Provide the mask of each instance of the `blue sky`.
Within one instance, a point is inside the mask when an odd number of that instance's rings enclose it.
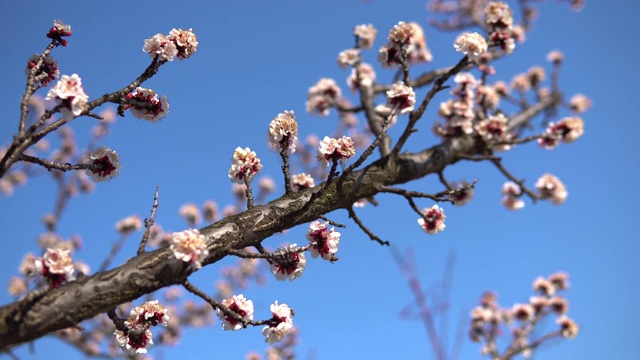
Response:
[[[304,113],[307,89],[322,77],[333,77],[350,97],[344,82],[349,73],[335,65],[338,52],[353,45],[352,28],[359,23],[373,23],[379,31],[376,47],[383,44],[387,31],[399,21],[416,21],[423,25],[435,61],[414,70],[414,74],[453,64],[460,58],[451,45],[458,33],[441,33],[427,26],[426,1],[291,1],[185,2],[178,5],[167,2],[2,2],[7,48],[0,62],[5,73],[0,88],[0,144],[8,143],[17,126],[26,58],[47,46],[46,32],[57,17],[74,27],[69,47],[54,50],[63,74],[78,73],[91,100],[128,84],[150,61],[141,50],[144,39],[179,27],[195,29],[200,45],[193,59],[168,64],[145,85],[168,97],[172,107],[167,118],[155,125],[131,117],[119,118],[105,144],[121,154],[123,174],[100,187],[92,195],[74,198],[59,227],[60,236],[83,235],[84,247],[77,255],[96,269],[116,237],[114,222],[133,213],[148,216],[155,185],[160,186],[160,206],[157,220],[167,230],[182,230],[186,225],[177,212],[181,204],[215,199],[221,207],[233,202],[227,172],[231,155],[237,145],[257,151],[265,166],[263,172],[281,185],[278,154],[267,150],[266,133],[270,119],[283,110],[294,110],[298,116],[301,136],[331,134],[337,117],[317,118]],[[636,278],[640,274],[638,232],[638,160],[633,151],[640,119],[633,106],[637,103],[640,51],[632,26],[640,10],[640,2],[629,1],[589,1],[582,12],[573,13],[565,3],[545,2],[526,43],[496,65],[496,79],[507,80],[535,65],[548,66],[544,56],[554,48],[565,53],[560,82],[567,97],[584,92],[595,104],[585,116],[585,135],[574,143],[547,152],[532,144],[505,154],[505,166],[532,185],[543,172],[555,173],[568,187],[569,197],[563,206],[529,203],[521,212],[511,213],[500,206],[500,187],[505,180],[490,164],[460,163],[444,171],[449,180],[480,179],[473,202],[459,209],[447,205],[447,230],[433,237],[421,233],[413,213],[402,199],[380,195],[380,206],[362,209],[359,216],[380,236],[400,249],[413,248],[420,276],[426,287],[440,278],[448,252],[456,252],[450,316],[450,330],[473,308],[484,290],[497,290],[502,306],[529,300],[532,279],[561,270],[571,273],[570,314],[581,326],[578,338],[553,344],[536,353],[536,359],[637,358],[640,354],[633,342],[640,331],[640,315],[634,310],[639,293]],[[302,339],[297,351],[301,359],[351,358],[356,359],[431,358],[424,328],[419,321],[401,319],[398,312],[414,299],[387,249],[372,242],[339,211],[329,217],[345,224],[337,264],[310,260],[302,278],[284,284],[270,278],[265,287],[252,287],[244,294],[255,301],[257,317],[267,317],[268,305],[277,299],[294,307]],[[10,198],[0,198],[0,224],[5,250],[0,253],[0,273],[8,281],[27,251],[36,251],[35,239],[42,230],[38,219],[53,208],[56,187],[50,177],[33,178]],[[233,333],[221,331],[218,324],[211,328],[188,330],[179,347],[160,350],[165,359],[187,356],[241,359],[248,351],[266,348],[258,328]],[[83,358],[80,354],[50,338],[36,341],[33,354],[25,346],[15,351],[20,358]],[[410,150],[419,150],[436,143],[430,131],[434,118],[433,106],[419,125],[421,130],[408,145]],[[210,294],[222,264],[200,270],[192,280]],[[289,242],[305,243],[303,227],[266,241],[272,247]],[[80,145],[84,144],[96,119],[82,118],[72,124]],[[430,177],[407,185],[408,189],[432,192],[441,190],[436,178]],[[465,340],[460,359],[480,358],[477,345]],[[134,236],[114,263],[118,265],[134,254],[137,244]],[[390,82],[394,72],[378,70],[378,81]],[[367,62],[375,64],[376,50],[363,54]],[[6,292],[0,292],[0,304],[12,300]],[[447,99],[444,92],[436,97],[436,104]]]

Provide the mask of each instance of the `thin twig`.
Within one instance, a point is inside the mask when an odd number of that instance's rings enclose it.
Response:
[[[383,138],[387,134],[388,126],[391,121],[392,117],[396,114],[399,104],[395,104],[390,113],[384,121],[381,131],[376,137],[376,138],[357,160],[344,170],[338,182],[338,187],[340,187],[344,180],[349,175],[358,167],[372,154],[376,147],[380,145]]]
[[[149,239],[151,229],[155,221],[156,212],[158,207],[159,188],[157,185],[154,196],[154,201],[152,207],[151,214],[149,219],[145,219],[144,224],[145,222],[145,231],[142,238],[137,251],[137,256],[145,252],[145,248],[147,243]]]
[[[19,158],[19,160],[36,164],[40,165],[50,170],[54,169],[59,170],[64,172],[72,170],[86,170],[84,169],[94,170],[99,168],[103,165],[87,164],[73,164],[67,163],[63,164],[51,161],[28,155],[22,154]]]
[[[389,241],[385,241],[383,240],[366,227],[363,223],[358,217],[353,209],[353,207],[348,207],[347,210],[349,214],[349,217],[353,219],[354,221],[360,228],[363,231],[369,236],[371,240],[375,240],[376,241],[381,245],[385,245],[390,246],[390,245]]]
[[[509,172],[502,164],[500,160],[491,159],[490,161],[502,172],[502,174],[510,180],[518,185],[522,191],[528,195],[534,203],[538,201],[538,196],[531,190],[524,185],[524,180],[518,179]]]
[[[444,202],[446,201],[451,202],[450,199],[443,198],[443,195],[435,194],[430,194],[416,191],[412,191],[398,188],[384,186],[379,188],[381,192],[391,193],[401,195],[407,198],[427,198],[437,202]],[[448,195],[449,191],[448,189],[445,193],[445,195]]]
[[[328,219],[326,216],[322,215],[320,215],[319,218],[332,225],[336,227],[342,228],[346,228],[346,225],[341,224]]]
[[[443,171],[439,171],[437,174],[440,181],[445,187],[448,190],[453,190],[452,186],[450,184],[446,179],[444,176],[444,175]]]
[[[409,121],[404,131],[398,140],[391,153],[396,156],[400,151],[409,137],[414,131],[414,126],[421,117],[430,102],[436,93],[444,89],[444,84],[449,78],[462,70],[470,63],[467,55],[465,56],[452,68],[447,72],[436,79],[433,86],[426,95],[419,108],[411,112],[409,116]]]
[[[186,279],[182,283],[183,287],[188,291],[204,300],[212,306],[213,310],[219,310],[223,312],[226,316],[240,323],[242,323],[245,328],[249,325],[262,325],[266,323],[266,321],[261,321],[255,322],[244,319],[238,314],[223,304],[215,300],[199,289],[192,284]]]

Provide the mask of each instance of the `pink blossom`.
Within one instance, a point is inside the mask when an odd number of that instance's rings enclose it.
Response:
[[[278,280],[283,281],[288,278],[291,282],[292,281],[300,277],[302,274],[306,265],[306,257],[303,252],[295,251],[298,249],[296,244],[292,244],[287,247],[281,249],[276,252],[274,259],[270,259],[270,269],[276,278]]]
[[[400,82],[399,82],[392,85],[391,89],[386,92],[388,106],[392,108],[396,107],[398,113],[403,114],[413,111],[416,101],[415,97],[415,93],[411,87],[407,86]]]
[[[201,261],[209,255],[206,245],[205,238],[197,229],[190,229],[181,232],[177,232],[172,234],[170,250],[173,252],[170,256],[191,264],[198,270],[201,266]]]
[[[234,183],[243,184],[245,179],[250,182],[261,170],[263,166],[260,161],[255,152],[251,151],[249,147],[242,149],[241,147],[237,147],[232,158],[232,164],[228,172],[229,177]]]
[[[335,231],[334,228],[328,229],[329,222],[315,221],[310,224],[306,237],[308,241],[312,243],[312,246],[310,250],[312,258],[316,258],[320,255],[323,259],[332,261],[334,258],[334,254],[337,252],[341,234]]]
[[[70,76],[64,75],[48,93],[45,99],[48,100],[53,100],[58,104],[62,104],[61,111],[65,119],[69,120],[76,116],[79,116],[83,111],[88,99],[88,95],[84,91],[80,77],[76,73]]]
[[[253,321],[254,309],[253,303],[251,300],[247,300],[244,295],[240,294],[241,295],[235,295],[230,298],[225,299],[222,304],[238,315],[244,321]],[[238,330],[243,328],[243,323],[236,320],[227,315],[226,316],[222,310],[217,309],[217,315],[222,322],[222,328],[225,330]]]
[[[269,307],[272,313],[272,317],[269,324],[263,328],[262,332],[265,337],[265,342],[272,344],[282,341],[285,335],[292,330],[293,326],[292,318],[295,312],[286,304],[278,304],[278,300]]]
[[[446,216],[443,209],[436,204],[429,208],[423,209],[422,213],[423,217],[422,217],[417,220],[419,224],[425,233],[432,235],[436,234],[444,230],[446,226],[444,222]]]
[[[86,175],[91,176],[94,182],[100,182],[111,179],[120,174],[121,170],[121,165],[119,159],[119,155],[114,151],[105,146],[102,146],[93,151],[89,156],[88,163],[94,165],[95,169],[89,169],[85,170]]]

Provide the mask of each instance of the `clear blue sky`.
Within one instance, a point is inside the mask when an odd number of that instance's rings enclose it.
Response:
[[[174,27],[193,28],[200,44],[194,58],[162,66],[159,74],[144,85],[168,97],[172,105],[168,117],[155,126],[128,116],[117,121],[105,143],[122,156],[123,174],[98,188],[94,194],[73,199],[58,230],[62,236],[83,235],[85,247],[75,255],[96,268],[116,237],[114,222],[131,214],[148,215],[155,185],[161,186],[158,219],[165,229],[180,230],[186,226],[176,211],[183,203],[214,199],[222,206],[233,202],[227,172],[232,151],[239,146],[255,149],[265,165],[263,171],[281,184],[278,155],[268,150],[265,134],[270,120],[282,110],[294,110],[298,116],[301,139],[310,133],[329,134],[337,119],[309,117],[304,110],[307,89],[322,77],[333,77],[350,97],[344,82],[349,73],[335,65],[338,52],[353,45],[353,25],[372,22],[380,32],[375,46],[382,45],[388,29],[401,20],[423,23],[434,61],[413,73],[453,64],[459,58],[452,46],[456,33],[443,34],[427,26],[426,1],[353,1],[123,2],[1,2],[5,26],[5,51],[0,61],[4,74],[0,89],[0,145],[9,142],[17,126],[26,58],[47,46],[46,32],[57,17],[74,27],[69,47],[54,50],[63,74],[79,73],[90,99],[123,86],[140,73],[150,60],[141,50],[144,39]],[[460,209],[446,205],[447,229],[433,238],[420,232],[415,215],[400,198],[379,196],[380,206],[362,209],[361,218],[384,239],[401,249],[414,248],[421,277],[426,286],[438,280],[450,250],[457,254],[451,301],[451,330],[471,310],[484,290],[497,290],[502,306],[529,300],[532,279],[562,270],[571,274],[570,314],[581,326],[579,337],[537,351],[536,359],[631,359],[640,357],[635,341],[640,329],[640,315],[634,311],[639,293],[636,279],[640,274],[638,232],[638,158],[633,152],[640,126],[637,105],[640,53],[634,27],[640,7],[638,1],[589,1],[582,12],[573,14],[565,3],[541,3],[541,15],[526,43],[512,56],[496,64],[497,77],[506,80],[536,64],[545,65],[547,51],[558,48],[566,54],[560,82],[567,97],[579,92],[589,95],[595,105],[585,116],[585,135],[575,143],[549,152],[530,145],[505,154],[507,168],[532,183],[544,172],[554,173],[568,186],[569,196],[564,206],[530,205],[515,214],[500,206],[501,175],[488,164],[460,163],[444,172],[450,180],[480,178],[473,201]],[[268,316],[268,305],[276,299],[294,308],[302,339],[297,351],[301,359],[383,359],[432,357],[422,323],[400,319],[399,310],[414,299],[387,249],[374,244],[347,219],[343,211],[330,217],[346,224],[336,265],[310,260],[303,278],[282,284],[271,278],[265,287],[248,289],[244,294],[255,301],[257,318]],[[0,225],[4,249],[0,254],[0,273],[5,280],[14,274],[25,252],[36,251],[35,238],[43,230],[38,219],[53,208],[55,185],[48,177],[33,179],[9,198],[0,198]],[[188,331],[178,347],[161,349],[165,358],[192,357],[240,359],[249,351],[266,348],[259,329],[223,333],[216,322],[215,327]],[[25,346],[15,352],[20,358],[83,358],[51,338],[37,341],[32,355]],[[435,115],[429,111],[409,149],[419,150],[436,142],[429,130]],[[193,281],[211,294],[221,265],[212,265],[197,273]],[[272,248],[286,242],[305,243],[301,227],[265,242]],[[95,119],[83,118],[73,124],[80,144],[84,144]],[[434,192],[441,190],[435,178],[428,178],[407,185],[410,189]],[[460,359],[478,359],[478,345],[465,341]],[[135,253],[136,239],[131,239],[115,263],[120,264]],[[390,82],[393,72],[378,71],[378,81]],[[368,63],[375,63],[376,50],[364,54]],[[6,291],[0,291],[0,304],[11,301]]]

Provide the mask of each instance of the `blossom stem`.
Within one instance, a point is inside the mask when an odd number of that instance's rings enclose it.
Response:
[[[292,193],[293,191],[291,183],[291,179],[289,170],[290,166],[289,163],[288,148],[281,147],[280,151],[280,155],[283,161],[282,170],[284,177],[285,189],[285,193],[288,194]],[[282,141],[288,144],[288,139]]]
[[[254,204],[254,200],[252,192],[252,188],[251,186],[250,179],[249,181],[245,175],[243,178],[245,186],[246,186],[245,194],[247,198],[247,209],[253,208]]]

